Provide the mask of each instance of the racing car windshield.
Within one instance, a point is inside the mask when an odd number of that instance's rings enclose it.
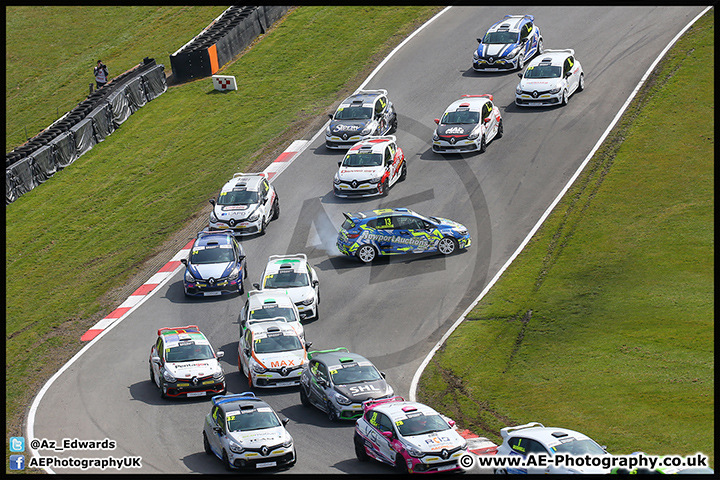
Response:
[[[304,273],[286,272],[280,272],[280,273],[268,275],[265,278],[264,288],[288,288],[309,286],[308,275]]]
[[[602,455],[606,453],[603,449],[592,440],[587,439],[585,440],[575,440],[557,445],[551,449],[556,453],[563,453],[575,456],[594,455]]]
[[[377,369],[371,366],[363,366],[355,365],[353,366],[330,371],[333,382],[337,385],[343,385],[368,382],[383,379]]]
[[[378,153],[358,153],[356,154],[350,154],[345,157],[343,161],[342,166],[347,167],[372,167],[381,166],[383,161],[383,155]]]
[[[538,66],[529,66],[524,75],[524,78],[561,78],[561,67],[557,66],[547,65],[542,65]]]
[[[196,345],[183,345],[169,348],[165,354],[165,361],[172,363],[205,360],[214,358],[212,350],[209,345]]]
[[[303,348],[299,338],[294,335],[280,335],[282,336],[277,336],[262,338],[258,338],[254,339],[254,349],[255,353],[261,354],[300,350]]]
[[[254,411],[253,412],[233,415],[229,415],[227,421],[229,431],[244,431],[266,429],[280,426],[280,423],[277,418],[272,412]]]
[[[279,317],[278,320],[284,319],[284,321],[289,322],[297,321],[296,315],[291,307],[280,307],[276,305],[269,307],[265,306],[265,307],[251,311],[249,318],[253,320],[258,319],[267,319]]]
[[[477,124],[479,120],[479,112],[473,111],[456,111],[454,112],[446,112],[441,123],[446,125],[451,124]]]
[[[338,110],[335,115],[335,120],[366,120],[372,118],[372,114],[373,110],[371,107],[345,107]]]
[[[483,40],[483,43],[488,44],[510,44],[519,42],[519,33],[507,32],[490,32],[486,34]]]
[[[451,428],[443,418],[438,415],[421,415],[401,420],[403,424],[397,424],[400,422],[395,422],[401,435],[406,436],[412,436],[447,430]]]
[[[210,249],[194,250],[191,253],[190,263],[197,265],[200,264],[206,264],[225,263],[234,261],[234,258],[232,249],[226,248],[208,248]]]
[[[218,201],[218,205],[251,205],[259,203],[259,196],[257,191],[241,190],[237,191],[226,192],[220,195]]]

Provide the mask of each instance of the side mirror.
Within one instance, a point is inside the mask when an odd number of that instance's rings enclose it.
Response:
[[[448,423],[451,426],[449,427],[454,427],[456,424],[457,423],[453,420],[449,420]]]
[[[249,357],[250,355],[250,349],[248,348],[246,348],[243,350],[245,355]]]
[[[386,378],[386,376],[385,372],[383,372],[381,371],[380,373],[383,378]]]
[[[517,75],[519,78],[523,78],[523,73],[519,72],[518,74],[517,72]]]
[[[330,119],[331,121],[333,118],[333,114],[328,114],[328,116]]]
[[[566,78],[572,75],[572,72],[571,71],[567,71],[569,72],[565,73],[565,76]]]
[[[440,120],[436,118],[435,120],[434,118],[434,122],[437,124],[441,123],[440,122]]]
[[[215,425],[214,427],[213,425],[213,431],[215,431],[217,433],[222,433],[222,430],[220,426]]]
[[[380,433],[386,438],[390,439],[394,436],[392,431],[384,431]]]
[[[161,360],[159,356],[153,356],[152,359],[152,363],[159,365],[161,364]]]
[[[260,284],[258,283],[254,283],[252,284],[255,289],[260,290]]]
[[[241,261],[245,259],[246,257],[246,255],[239,255],[238,258],[239,261]]]
[[[285,426],[288,424],[289,421],[289,418],[285,417],[284,418],[283,417],[281,421],[284,427]]]
[[[187,266],[187,259],[183,258],[180,260],[183,265]]]
[[[313,287],[317,287],[319,285],[319,281],[318,280],[314,280],[312,283]]]
[[[216,358],[219,359],[223,357],[224,355],[224,351],[217,351],[216,354]]]
[[[480,38],[478,38],[476,39],[478,43],[482,43],[482,39]]]
[[[488,117],[483,120],[484,123],[488,123],[490,121],[490,117]]]
[[[338,166],[339,168],[342,164],[342,161],[338,161]]]
[[[212,199],[209,199],[209,203],[214,206],[216,205],[216,202],[214,198],[210,198]]]
[[[311,342],[305,342],[305,348],[308,349],[312,346],[313,343]]]

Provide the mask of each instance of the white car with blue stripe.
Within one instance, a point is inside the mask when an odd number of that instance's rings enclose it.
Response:
[[[479,46],[473,53],[473,59],[472,66],[475,71],[485,71],[522,70],[526,62],[534,56],[543,52],[543,38],[539,29],[535,24],[533,15],[506,15],[502,20],[492,25],[483,37],[477,39]]]

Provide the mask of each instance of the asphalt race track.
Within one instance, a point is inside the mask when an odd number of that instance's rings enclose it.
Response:
[[[397,139],[409,162],[407,179],[395,185],[387,197],[362,200],[337,199],[332,192],[332,179],[343,152],[325,150],[323,133],[283,172],[272,180],[281,200],[281,217],[270,224],[266,236],[243,238],[250,273],[248,285],[258,280],[269,254],[305,253],[320,276],[320,320],[306,325],[306,336],[316,350],[344,346],[373,360],[399,395],[408,396],[411,379],[426,355],[511,256],[596,143],[654,60],[676,34],[703,10],[701,6],[680,7],[540,7],[534,8],[454,7],[437,18],[396,53],[365,87],[387,89],[399,115]],[[229,393],[248,391],[247,380],[237,369],[238,315],[245,297],[185,299],[180,272],[89,349],[53,383],[40,402],[34,421],[34,439],[115,440],[118,446],[111,451],[39,450],[42,455],[81,458],[142,456],[142,469],[121,470],[125,473],[224,473],[220,460],[203,452],[202,424],[211,407],[208,399],[164,400],[149,379],[148,356],[159,327],[198,324],[223,357]],[[477,74],[471,67],[472,52],[485,29],[508,13],[532,13],[543,35],[545,48],[573,48],[585,72],[585,90],[570,97],[569,106],[523,110],[514,105],[514,90],[519,80],[515,72]],[[467,225],[474,241],[470,249],[445,258],[439,255],[412,255],[381,259],[371,267],[339,255],[334,244],[345,213],[386,207],[407,207],[425,214],[443,216]],[[359,463],[353,449],[353,422],[331,423],[320,410],[303,408],[296,388],[254,391],[290,420],[288,429],[294,437],[298,456],[297,465],[283,473],[392,473],[392,469],[373,461]],[[492,94],[504,120],[504,136],[490,143],[485,154],[433,155],[430,146],[435,122],[446,106],[463,94]],[[54,473],[80,473],[80,469],[54,468]],[[218,178],[218,189],[228,179]]]

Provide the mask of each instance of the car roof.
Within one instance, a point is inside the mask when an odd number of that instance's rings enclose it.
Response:
[[[259,191],[261,182],[265,179],[267,179],[267,174],[262,172],[258,173],[248,173],[238,172],[233,175],[233,178],[226,183],[222,188],[222,192],[227,192],[237,190]]]
[[[281,307],[288,307],[293,305],[292,300],[288,294],[276,289],[266,291],[262,290],[252,290],[248,292],[248,300],[250,309],[258,308],[264,305],[275,304]]]
[[[396,136],[392,135],[385,136],[375,136],[367,137],[363,140],[353,145],[348,151],[346,155],[358,153],[383,153],[387,144],[392,142],[396,142]]]
[[[250,323],[248,327],[253,333],[253,338],[266,338],[272,336],[298,336],[297,332],[288,323],[276,321],[269,321],[265,322]]]
[[[538,55],[532,60],[528,66],[537,66],[543,63],[549,63],[555,66],[562,66],[563,63],[568,56],[574,56],[575,53],[573,49],[546,49],[543,53]]]
[[[264,407],[271,408],[270,405],[255,396],[254,392],[245,392],[240,394],[218,395],[212,397],[212,402],[213,406],[219,406],[224,412],[249,409],[255,409]]]
[[[483,105],[493,100],[493,96],[488,94],[483,94],[479,95],[463,95],[457,100],[450,104],[444,112],[450,112],[466,110],[473,111],[480,111]]]
[[[554,446],[562,443],[568,439],[573,438],[579,440],[591,439],[586,435],[570,429],[554,427],[546,427],[539,423],[529,423],[529,424],[512,427],[506,427],[501,430],[501,435],[503,438],[508,437],[513,437],[522,436],[520,437],[536,440],[548,446]]]
[[[381,89],[375,90],[359,90],[342,101],[338,108],[343,108],[353,106],[361,106],[372,107],[377,98],[382,95],[387,95],[387,90]]]
[[[432,408],[424,404],[405,400],[403,397],[396,396],[389,399],[385,399],[365,402],[365,405],[368,405],[368,409],[376,410],[387,415],[393,421],[395,421],[420,415],[439,415],[439,413]]]
[[[272,274],[276,274],[282,271],[291,271],[297,273],[307,273],[307,255],[300,253],[300,254],[288,255],[273,255],[269,256],[265,271],[265,275]]]
[[[354,221],[364,221],[373,219],[382,216],[417,215],[415,212],[407,208],[390,208],[386,209],[378,209],[352,213],[344,212],[343,214],[346,218],[350,218]]]
[[[233,236],[231,232],[217,232],[203,231],[198,233],[197,237],[193,245],[193,248],[200,247],[231,246],[233,243]]]
[[[339,365],[343,364],[364,362],[371,363],[371,362],[361,355],[349,352],[348,348],[340,347],[335,349],[319,351],[314,351],[308,352],[308,359],[316,359],[328,365]]]
[[[196,325],[189,325],[188,326],[178,327],[163,327],[158,330],[158,336],[163,338],[163,341],[166,348],[171,348],[189,342],[200,345],[210,345],[209,341]]]
[[[502,31],[519,32],[523,25],[529,22],[534,22],[534,15],[506,15],[503,19],[492,25],[488,30],[489,34],[491,32]]]

